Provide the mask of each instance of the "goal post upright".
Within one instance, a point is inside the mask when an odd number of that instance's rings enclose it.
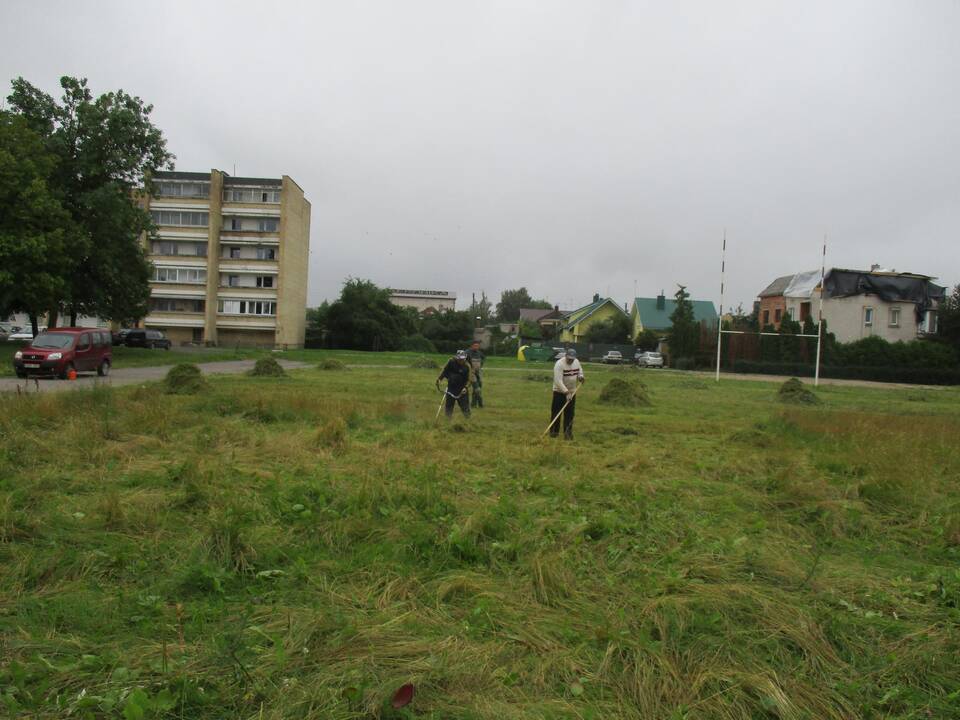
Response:
[[[726,242],[726,231],[724,227],[723,235],[721,269],[720,296],[717,331],[717,344],[716,373],[715,379],[718,383],[720,379],[721,346],[722,342],[722,322],[724,295],[725,264]]]
[[[816,355],[814,384],[816,388],[819,384],[819,380],[821,357],[822,335],[823,309],[823,302],[825,271],[826,239],[825,233],[823,242],[821,271],[820,282],[819,303],[817,333],[817,350]]]

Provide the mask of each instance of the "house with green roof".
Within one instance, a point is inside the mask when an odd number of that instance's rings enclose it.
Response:
[[[633,323],[633,338],[645,330],[668,332],[672,326],[671,316],[676,308],[676,301],[661,294],[654,298],[635,298],[631,313],[631,319]],[[718,314],[713,301],[691,300],[695,319],[698,323],[706,322],[708,326],[716,325],[718,321]]]
[[[618,314],[625,315],[625,310],[610,298],[601,298],[599,294],[595,294],[592,302],[565,315],[561,326],[560,341],[577,343],[582,341],[590,327],[596,323],[609,319]]]

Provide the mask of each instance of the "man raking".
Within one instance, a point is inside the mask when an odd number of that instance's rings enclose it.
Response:
[[[553,391],[551,409],[551,423],[548,427],[550,437],[558,437],[562,416],[562,420],[565,440],[573,440],[573,425],[576,401],[576,394],[580,386],[584,381],[584,375],[581,365],[576,357],[576,350],[569,347],[565,352],[564,356],[555,363],[553,377]]]

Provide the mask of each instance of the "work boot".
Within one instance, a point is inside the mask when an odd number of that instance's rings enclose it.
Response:
[[[565,430],[564,433],[564,439],[567,440],[573,440],[573,435],[572,430]]]

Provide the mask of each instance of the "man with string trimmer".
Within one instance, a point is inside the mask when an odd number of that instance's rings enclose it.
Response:
[[[576,356],[576,350],[568,347],[563,357],[555,363],[553,377],[553,391],[551,409],[551,423],[548,428],[551,437],[556,437],[560,434],[561,414],[565,440],[573,440],[573,425],[577,390],[584,381],[584,374],[580,363]]]
[[[436,381],[436,386],[439,391],[441,380],[446,379],[447,385],[445,396],[445,413],[448,419],[453,417],[454,403],[458,404],[464,416],[469,418],[471,413],[468,392],[468,388],[473,378],[472,370],[465,351],[459,349],[453,358],[448,361]]]

